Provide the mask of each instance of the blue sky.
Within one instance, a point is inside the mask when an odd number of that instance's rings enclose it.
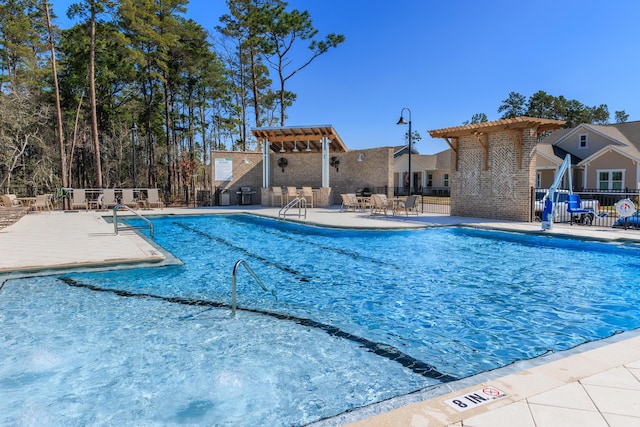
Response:
[[[431,154],[449,148],[444,141],[430,138],[428,130],[460,125],[476,113],[485,113],[490,121],[500,119],[497,109],[513,90],[527,97],[541,89],[551,95],[575,99],[589,106],[607,104],[614,122],[614,111],[625,110],[631,121],[640,119],[640,5],[637,0],[540,0],[529,2],[498,0],[471,2],[463,0],[434,1],[428,0],[290,0],[289,7],[309,11],[320,37],[332,32],[345,34],[346,41],[338,47],[317,58],[311,65],[289,80],[287,89],[297,93],[297,101],[288,110],[287,126],[332,124],[349,149],[402,145],[406,126],[396,125],[403,107],[411,109],[413,130],[419,132],[423,139],[414,146],[421,154]],[[220,15],[228,11],[224,0],[191,0],[187,15],[213,34]],[[57,24],[67,29],[66,8],[73,2],[51,0],[53,10],[59,17]]]

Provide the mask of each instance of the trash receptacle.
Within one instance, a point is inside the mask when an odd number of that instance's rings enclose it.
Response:
[[[220,193],[220,205],[223,206],[229,206],[230,204],[230,197],[229,190],[221,190]]]

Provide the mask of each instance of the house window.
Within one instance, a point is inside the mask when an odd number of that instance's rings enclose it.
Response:
[[[433,175],[432,173],[428,173],[427,176],[427,186],[429,186],[429,187],[433,185]]]
[[[579,148],[583,149],[587,148],[588,144],[588,134],[580,134],[579,137]]]
[[[542,173],[538,172],[536,174],[536,188],[541,188],[541,174]]]
[[[449,187],[449,175],[450,174],[446,173],[444,175],[444,185],[445,187]]]
[[[598,190],[622,190],[624,185],[624,170],[598,170]]]

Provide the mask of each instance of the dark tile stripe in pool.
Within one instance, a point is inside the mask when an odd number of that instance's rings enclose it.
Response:
[[[289,234],[272,229],[264,228],[261,231],[267,234],[275,235],[280,238],[303,244],[307,246],[311,245],[324,251],[329,251],[349,257],[355,260],[364,260],[374,264],[388,266],[397,270],[402,269],[398,265],[376,258],[364,255],[360,253],[342,248],[315,243],[303,238],[295,238],[298,234]],[[228,220],[237,224],[244,224],[250,226],[255,226],[252,224],[229,217]]]
[[[434,367],[409,355],[390,345],[376,342],[355,335],[333,326],[324,324],[310,319],[303,318],[260,310],[236,307],[240,310],[268,316],[281,320],[294,322],[302,326],[320,329],[329,335],[356,343],[370,352],[395,362],[417,374],[432,379],[436,379],[443,383],[459,380],[457,378],[440,372]],[[230,305],[214,301],[173,297],[167,297],[145,293],[135,293],[123,290],[102,288],[94,285],[83,283],[67,277],[58,277],[58,279],[70,286],[87,289],[92,291],[112,293],[122,297],[150,298],[178,304],[223,308],[230,308]]]
[[[215,236],[182,223],[178,222],[173,223],[187,231],[197,234],[202,237],[212,240],[225,245],[245,254],[250,257],[258,260],[264,263],[282,270],[292,274],[301,282],[310,282],[312,278],[306,276],[301,272],[274,262],[260,255],[251,252],[246,249],[236,245],[229,241],[220,237]]]

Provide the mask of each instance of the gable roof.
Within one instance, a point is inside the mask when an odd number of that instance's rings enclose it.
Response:
[[[405,146],[400,146],[394,147],[394,159],[398,158],[406,154],[408,154],[408,145],[403,145]],[[413,155],[419,155],[419,153],[415,148],[412,148],[411,153]]]
[[[416,162],[420,169],[433,171],[438,170],[451,170],[451,148],[443,151],[433,154],[416,155],[412,161]]]
[[[597,134],[610,141],[610,144],[592,155],[584,159],[577,156],[572,152],[572,164],[582,165],[586,164],[607,152],[614,150],[622,155],[630,158],[636,160],[640,159],[640,121],[603,125],[581,124],[573,128],[554,131],[542,139],[537,145],[537,149],[540,154],[555,162],[560,161],[566,156],[567,152],[557,146],[572,135],[588,132]]]
[[[547,142],[552,144],[557,145],[568,139],[570,137],[588,132],[597,134],[610,141],[615,144],[621,144],[628,145],[632,144],[626,136],[614,125],[595,125],[583,123],[573,128],[563,129],[564,132],[554,132],[549,135],[550,140]]]

